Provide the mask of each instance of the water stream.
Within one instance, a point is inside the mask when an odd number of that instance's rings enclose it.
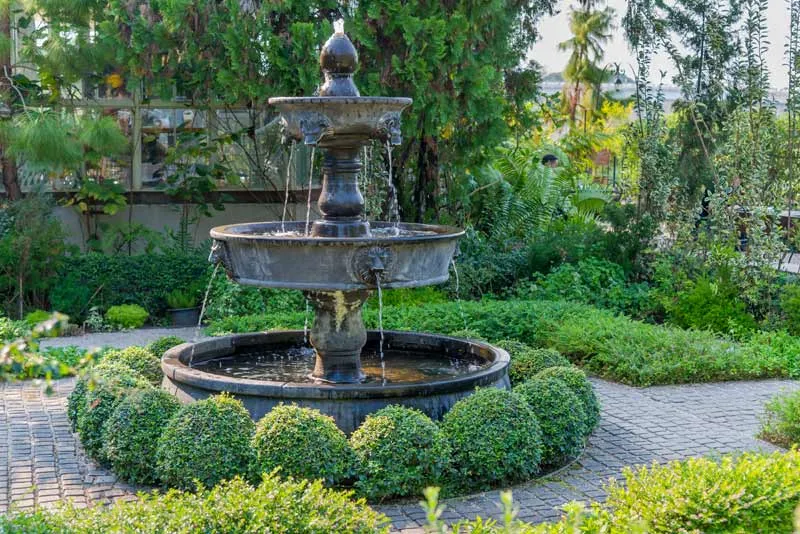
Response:
[[[293,141],[290,146],[290,150],[288,162],[286,170],[285,193],[285,197],[283,207],[281,223],[281,231],[285,233],[285,223],[287,214],[291,175],[291,171],[295,147],[295,142]]]
[[[379,353],[381,369],[382,384],[386,385],[386,373],[384,353],[384,340],[383,317],[383,302],[382,298],[381,275],[380,271],[375,273],[379,307],[378,317],[380,338],[379,347]]]
[[[463,309],[462,303],[460,297],[460,283],[458,270],[455,262],[455,258],[451,258],[451,265],[454,271],[455,283],[455,289],[457,304],[464,326],[464,330],[468,330],[468,327],[465,313]]]
[[[214,280],[219,270],[221,263],[216,263],[213,270],[205,291],[198,320],[194,330],[192,342],[196,346],[199,340],[202,327],[202,322],[204,318],[207,307],[207,305]],[[192,353],[189,360],[190,366],[194,355],[194,347],[192,347]]]
[[[393,182],[393,163],[392,159],[393,151],[393,147],[388,140],[386,144],[388,162],[387,185],[387,189],[390,196],[390,202],[389,206],[390,210],[390,222],[392,222],[396,236],[400,221],[399,212],[399,208],[396,189]]]
[[[305,224],[305,235],[308,236],[310,229],[311,201],[312,187],[312,183],[314,174],[314,170],[315,156],[316,145],[313,145],[311,152],[311,161],[310,165],[308,187],[307,208]]]
[[[306,297],[305,302],[305,310],[304,327],[303,342],[304,346],[309,346],[309,327],[310,307],[310,303],[308,297]]]

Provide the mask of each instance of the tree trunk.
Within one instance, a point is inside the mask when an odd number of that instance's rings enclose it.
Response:
[[[23,194],[19,183],[16,162],[11,158],[6,155],[6,146],[0,143],[0,170],[2,173],[3,184],[7,195],[10,200],[18,200],[22,198]],[[0,86],[3,100],[8,104],[10,100],[11,87],[9,78],[12,72],[11,57],[10,47],[8,47],[5,52],[0,53]],[[11,22],[10,3],[5,3],[0,9],[0,33],[11,43]]]
[[[427,135],[423,135],[420,139],[420,144],[418,158],[418,176],[415,188],[414,195],[415,204],[417,209],[415,221],[419,223],[424,222],[425,214],[428,207],[435,204],[434,194],[439,176],[439,154],[437,141],[435,137]]]

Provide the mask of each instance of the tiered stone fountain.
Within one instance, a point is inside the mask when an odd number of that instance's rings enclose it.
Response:
[[[309,337],[312,348],[306,346],[303,331],[272,332],[223,337],[204,342],[181,345],[167,352],[162,362],[164,386],[186,403],[224,391],[239,397],[256,420],[281,402],[314,407],[332,416],[343,431],[352,432],[368,414],[389,404],[400,404],[417,408],[439,419],[456,401],[472,393],[476,387],[508,387],[508,353],[483,343],[442,336],[404,332],[366,332],[361,307],[374,289],[407,288],[442,283],[448,279],[450,263],[463,230],[444,226],[366,221],[364,214],[364,200],[358,186],[362,147],[374,139],[393,145],[401,144],[400,112],[412,102],[407,98],[361,97],[352,79],[358,63],[356,50],[340,26],[324,46],[319,59],[325,79],[318,96],[270,99],[280,112],[285,135],[324,151],[323,182],[318,204],[322,219],[308,222],[272,222],[237,224],[213,229],[212,261],[222,264],[230,279],[246,285],[303,290],[313,307],[315,319]]]

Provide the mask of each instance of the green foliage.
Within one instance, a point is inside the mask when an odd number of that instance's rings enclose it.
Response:
[[[220,320],[230,316],[282,312],[286,313],[303,310],[305,305],[305,299],[301,292],[258,288],[246,286],[232,282],[225,276],[216,276],[213,282],[207,303],[205,316],[210,321]]]
[[[794,337],[774,334],[760,334],[747,341],[734,342],[703,331],[687,331],[673,327],[652,325],[615,315],[610,312],[574,303],[539,301],[499,301],[485,300],[480,302],[449,303],[408,307],[387,307],[384,311],[384,327],[388,329],[421,331],[447,334],[464,328],[463,312],[470,329],[489,341],[512,339],[534,346],[555,349],[590,372],[604,378],[636,386],[800,376],[800,352]],[[304,313],[278,313],[258,316],[232,317],[212,324],[209,330],[212,334],[262,331],[278,328],[303,328]],[[377,310],[366,310],[364,319],[370,328],[377,327]]]
[[[380,500],[391,497],[416,496],[427,486],[440,483],[446,473],[450,463],[451,450],[446,437],[438,426],[419,410],[398,406],[388,406],[368,416],[349,439],[357,458],[356,466],[358,478],[355,485],[357,491],[371,500]]]
[[[279,405],[266,414],[257,424],[253,444],[256,454],[257,467],[261,473],[269,473],[280,467],[280,475],[309,480],[322,479],[326,484],[335,485],[341,483],[353,474],[355,458],[344,434],[336,425],[333,419],[315,410],[294,405]]]
[[[546,348],[542,349],[534,348],[515,340],[502,340],[496,343],[498,346],[508,351],[511,357],[511,361],[509,367],[509,375],[512,385],[520,384],[531,378],[544,369],[551,367],[570,366],[570,362],[556,350]]]
[[[6,206],[0,205],[0,217],[6,217],[5,224],[0,225],[0,297],[7,312],[14,311],[17,318],[22,319],[26,306],[31,305],[41,308],[46,306],[45,296],[51,288],[63,284],[57,275],[61,270],[68,247],[65,242],[66,234],[57,218],[53,215],[51,202],[42,195],[29,194],[26,198]]]
[[[60,283],[49,292],[52,307],[69,315],[75,320],[83,319],[91,306],[97,306],[104,310],[118,304],[137,304],[148,310],[153,317],[163,317],[168,306],[163,296],[176,287],[186,287],[196,283],[207,283],[209,268],[206,253],[181,254],[177,253],[127,256],[123,255],[109,256],[91,253],[67,257],[57,276]]]
[[[180,409],[180,404],[174,396],[160,389],[135,390],[121,400],[104,424],[103,431],[104,438],[103,455],[109,462],[116,475],[128,482],[139,484],[152,484],[158,481],[155,468],[156,447],[158,439],[170,418]]]
[[[651,532],[791,532],[794,510],[800,497],[800,454],[795,450],[784,454],[776,453],[765,455],[750,453],[724,458],[718,462],[703,458],[694,458],[661,466],[655,465],[638,469],[626,468],[624,472],[625,482],[613,482],[609,485],[606,506],[612,511],[615,521],[641,520],[647,523]]]
[[[150,314],[142,307],[136,304],[124,304],[110,307],[106,312],[105,317],[108,322],[112,325],[121,328],[139,328],[143,326]]]
[[[577,456],[583,448],[585,437],[592,428],[584,409],[584,403],[562,380],[552,377],[533,378],[515,387],[514,391],[527,401],[538,419],[542,437],[542,464],[554,466]]]
[[[5,317],[0,317],[0,340],[5,341],[11,341],[23,337],[31,331],[30,325],[25,321],[15,321]]]
[[[176,336],[165,336],[154,341],[147,345],[147,350],[160,360],[166,351],[178,345],[185,343],[186,341]]]
[[[538,472],[542,456],[542,436],[538,421],[533,411],[524,399],[515,393],[494,388],[485,388],[456,403],[444,417],[441,427],[453,450],[453,466],[460,483],[467,487],[486,488],[497,483],[509,483],[530,478]]]
[[[105,437],[103,430],[105,423],[112,414],[117,406],[132,389],[152,389],[152,385],[129,370],[119,367],[114,368],[109,365],[101,380],[96,381],[93,388],[86,390],[82,403],[78,405],[76,428],[87,454],[101,462],[107,461],[103,448]]]
[[[155,386],[160,386],[163,376],[160,364],[160,359],[147,349],[142,347],[132,346],[124,349],[114,350],[110,350],[104,354],[104,361],[110,363],[118,363],[131,369],[143,377],[148,381]]]
[[[49,312],[42,310],[35,310],[25,315],[24,322],[31,328],[35,327],[38,324],[49,319],[51,314]],[[2,338],[1,334],[0,338]]]
[[[552,367],[542,370],[535,378],[543,379],[554,378],[563,381],[566,385],[579,399],[583,406],[586,417],[586,425],[587,434],[591,432],[599,423],[600,415],[600,404],[588,379],[583,371],[573,366],[568,367]]]
[[[735,335],[752,331],[757,326],[754,318],[746,309],[744,304],[739,297],[737,289],[731,284],[723,280],[713,282],[707,279],[702,279],[690,285],[688,289],[675,296],[675,300],[666,306],[669,320],[676,325],[685,328],[707,329],[719,333],[731,333]]]
[[[786,327],[789,332],[794,335],[800,335],[800,285],[792,284],[784,287],[780,300],[781,310],[783,314]]]
[[[211,489],[203,489],[195,493],[186,493],[173,490],[164,494],[154,493],[140,495],[138,499],[130,502],[119,501],[107,507],[79,508],[68,506],[55,512],[27,512],[12,517],[0,515],[0,532],[38,534],[112,532],[131,534],[142,532],[239,532],[245,534],[271,532],[284,534],[297,533],[321,534],[331,532],[346,532],[356,534],[388,534],[389,528],[386,517],[370,509],[363,500],[353,500],[350,493],[326,489],[318,482],[281,480],[277,475],[266,475],[256,487],[251,486],[239,478],[221,483]]]
[[[796,445],[800,445],[800,391],[795,391],[781,393],[774,397],[767,403],[765,416],[762,422],[761,436],[766,440],[787,448]]]
[[[172,309],[183,309],[197,307],[200,301],[200,296],[196,290],[188,289],[176,289],[166,294],[165,299],[169,308]]]
[[[212,486],[222,481],[240,475],[249,475],[255,458],[251,442],[256,427],[240,401],[223,394],[184,406],[171,418],[158,441],[156,458],[158,478],[168,486],[184,489],[194,489],[197,482],[205,486]]]

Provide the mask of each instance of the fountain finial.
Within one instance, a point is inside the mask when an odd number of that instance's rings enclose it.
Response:
[[[354,97],[361,96],[353,81],[352,77],[358,66],[358,54],[353,44],[344,32],[344,21],[340,19],[334,22],[335,33],[324,43],[320,56],[320,64],[325,78],[323,86],[319,90],[319,96],[347,96]]]

